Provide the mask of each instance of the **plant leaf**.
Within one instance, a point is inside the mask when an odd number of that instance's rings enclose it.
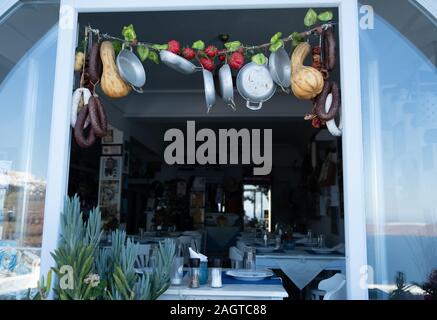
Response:
[[[132,24],[123,27],[122,32],[123,37],[124,35],[125,40],[130,42],[136,39],[137,39],[137,37],[136,33]]]
[[[278,32],[271,38],[270,43],[273,44],[279,41],[282,35],[282,32]]]
[[[162,50],[167,50],[168,48],[168,44],[154,44],[153,43],[152,48],[159,51]]]
[[[315,9],[309,9],[304,19],[304,22],[305,26],[310,27],[316,24],[318,18],[317,13],[313,10]]]
[[[265,65],[267,63],[267,59],[264,54],[260,53],[255,55],[252,58],[252,62],[253,62],[259,65]]]
[[[299,32],[295,32],[291,35],[292,39],[292,46],[295,47],[299,45],[300,43],[304,41],[304,40],[300,33]]]
[[[318,15],[318,19],[321,21],[325,22],[333,20],[334,15],[332,11],[328,10],[328,11],[323,12]]]
[[[275,52],[281,48],[284,47],[284,42],[281,40],[279,40],[273,43],[272,44],[269,49],[271,52]]]
[[[232,42],[228,42],[224,44],[225,48],[229,50],[231,52],[233,52],[237,50],[241,47],[241,42],[239,41],[234,41]]]
[[[148,56],[147,58],[152,61],[156,64],[159,64],[160,63],[158,55],[155,51],[149,51]]]
[[[143,45],[139,45],[137,48],[137,52],[141,61],[144,62],[147,58],[149,54],[149,48]]]
[[[198,40],[196,41],[192,44],[192,48],[198,50],[204,50],[205,48],[205,44],[202,40]]]

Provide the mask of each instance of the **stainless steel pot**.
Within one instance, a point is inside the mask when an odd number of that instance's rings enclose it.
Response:
[[[202,67],[198,67],[191,62],[184,58],[167,50],[162,50],[159,52],[161,61],[168,66],[173,69],[184,74],[191,74],[197,71],[203,70],[202,69]]]
[[[215,105],[216,101],[215,87],[214,85],[213,74],[209,71],[205,69],[203,69],[204,88],[205,94],[205,98],[207,109],[207,113],[209,113],[210,109]]]
[[[270,55],[269,60],[269,70],[272,77],[275,83],[281,87],[284,92],[288,93],[291,91],[288,89],[291,85],[291,70],[290,59],[287,52],[284,48],[280,48],[280,49]]]
[[[273,96],[276,90],[276,86],[266,65],[259,65],[253,62],[251,62],[244,66],[239,72],[237,76],[237,89],[241,96],[246,100],[246,107],[252,110],[260,110],[265,102]]]
[[[143,93],[143,87],[146,81],[146,74],[143,66],[141,62],[137,56],[132,52],[132,47],[129,47],[129,50],[125,48],[124,43],[122,49],[118,55],[116,61],[117,65],[120,75],[135,91],[139,93]]]
[[[232,73],[229,64],[225,64],[220,68],[219,73],[219,77],[220,93],[223,100],[235,111],[236,109],[234,99],[234,90],[232,77]]]

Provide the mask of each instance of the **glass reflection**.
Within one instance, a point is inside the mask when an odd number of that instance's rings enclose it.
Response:
[[[40,253],[42,234],[50,126],[56,53],[57,27],[53,27],[45,36],[34,45],[10,72],[0,85],[0,236],[0,299],[23,297],[14,293],[25,291],[29,288],[35,287],[39,277]]]
[[[424,292],[432,277],[433,270],[437,269],[437,211],[435,203],[435,192],[437,181],[437,68],[437,50],[434,56],[426,57],[400,33],[380,17],[375,16],[375,30],[364,30],[360,31],[363,123],[365,154],[367,238],[368,242],[368,261],[374,272],[374,278],[371,282],[370,298],[383,299],[417,299],[432,298]],[[435,28],[429,32],[437,32]],[[437,280],[433,286],[437,288]]]

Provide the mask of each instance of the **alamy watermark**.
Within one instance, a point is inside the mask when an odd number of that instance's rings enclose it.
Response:
[[[253,174],[257,176],[266,175],[270,175],[272,168],[272,129],[248,129],[244,128],[237,131],[236,129],[218,129],[218,138],[214,130],[207,128],[203,128],[196,133],[195,121],[187,121],[186,130],[186,137],[181,129],[174,128],[170,129],[165,132],[164,141],[171,142],[166,148],[164,152],[164,159],[167,164],[172,165],[196,164],[203,165],[229,164],[236,165],[254,165]],[[196,143],[201,143],[196,149]]]

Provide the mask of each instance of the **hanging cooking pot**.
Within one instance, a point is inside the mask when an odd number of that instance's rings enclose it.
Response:
[[[228,64],[224,64],[220,69],[219,71],[219,75],[220,93],[222,98],[234,111],[236,110],[235,106],[234,97],[234,91],[232,75],[230,67]]]
[[[125,48],[125,44],[123,44],[122,49],[118,55],[116,61],[117,65],[120,75],[132,88],[134,90],[139,93],[143,93],[143,87],[146,81],[146,74],[143,66],[141,62],[137,56],[132,52],[132,47],[129,47],[129,50]]]
[[[191,74],[197,71],[203,70],[202,69],[202,67],[198,67],[191,62],[184,58],[174,53],[167,50],[162,50],[159,52],[161,61],[166,65],[175,70],[184,74]]]
[[[237,76],[237,89],[241,96],[246,100],[246,107],[252,110],[260,110],[265,102],[273,96],[276,90],[276,86],[266,65],[259,65],[253,62],[251,62],[244,66],[239,72]]]
[[[205,98],[207,109],[207,113],[209,113],[210,109],[215,105],[216,101],[215,88],[214,84],[213,75],[209,70],[203,69],[204,88],[205,94]]]
[[[284,48],[280,48],[280,49],[270,55],[269,60],[269,70],[272,77],[275,83],[280,86],[283,91],[287,93],[291,93],[288,88],[291,86],[291,70],[290,59],[287,52]]]

